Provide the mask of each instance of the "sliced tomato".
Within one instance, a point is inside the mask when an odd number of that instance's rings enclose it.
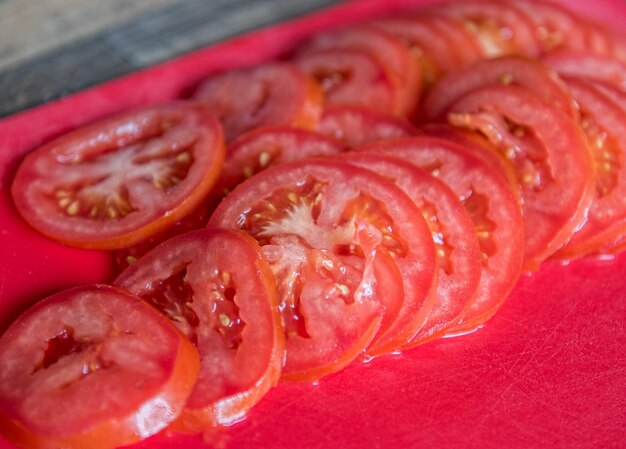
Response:
[[[323,107],[323,95],[319,84],[291,63],[285,62],[275,62],[253,67],[229,71],[210,77],[201,84],[194,94],[194,98],[208,105],[213,113],[223,122],[227,143],[247,131],[260,126],[285,125],[310,129],[317,123]]]
[[[280,376],[284,355],[284,340],[274,282],[268,266],[262,259],[259,247],[254,240],[237,231],[204,229],[175,237],[165,242],[144,256],[120,275],[114,284],[141,298],[162,312],[198,349],[200,356],[200,373],[196,384],[181,415],[171,427],[178,430],[201,431],[216,425],[229,425],[243,418],[251,407],[275,384]]]
[[[435,272],[436,263],[434,246],[427,226],[415,204],[392,182],[370,171],[336,160],[307,160],[271,167],[239,185],[220,205],[211,218],[209,225],[243,229],[258,240],[276,278],[287,339],[287,353],[284,377],[291,379],[314,379],[340,369],[356,358],[371,342],[378,330],[382,319],[391,321],[383,306],[408,301],[415,305],[413,321],[418,329],[432,308],[432,299],[429,295]],[[403,285],[403,278],[413,281]]]
[[[455,128],[445,123],[429,123],[420,127],[418,131],[429,136],[437,137],[454,142],[464,147],[466,151],[488,163],[492,167],[505,176],[508,181],[511,188],[521,204],[521,189],[515,168],[509,159],[505,158],[487,139],[471,131]]]
[[[418,136],[409,138],[385,141],[364,146],[358,149],[364,151],[384,152],[404,159],[427,171],[447,184],[462,202],[471,218],[478,237],[481,253],[481,277],[473,300],[460,323],[447,331],[453,333],[474,329],[492,316],[502,304],[517,281],[522,265],[524,241],[521,212],[518,203],[505,178],[488,164],[465,150],[462,146],[446,140],[427,136]]]
[[[492,86],[476,90],[464,97],[452,107],[448,119],[453,125],[474,130],[483,134],[504,154],[511,160],[516,169],[522,192],[526,243],[524,270],[536,270],[542,262],[565,244],[584,221],[593,198],[594,186],[594,163],[582,129],[575,121],[541,98],[523,88],[515,86]]]
[[[388,154],[358,151],[343,154],[341,159],[350,163],[373,171],[395,182],[417,205],[429,226],[436,250],[438,264],[437,279],[432,293],[435,297],[433,308],[418,332],[407,336],[403,329],[413,327],[406,324],[412,322],[416,312],[414,303],[405,302],[395,323],[386,333],[377,337],[368,348],[368,354],[388,352],[407,345],[407,341],[411,340],[412,345],[425,342],[444,334],[447,329],[457,324],[473,300],[480,278],[480,249],[472,220],[457,196],[446,184],[423,170],[405,160]],[[405,278],[405,285],[414,281]],[[421,304],[417,304],[418,313]]]
[[[330,49],[355,49],[364,51],[372,55],[382,63],[398,81],[397,93],[400,114],[411,115],[415,110],[419,101],[422,81],[420,68],[418,63],[401,40],[393,34],[377,28],[366,25],[361,25],[342,29],[319,33],[298,49],[298,54],[305,54],[312,51]]]
[[[227,193],[244,180],[261,171],[271,166],[287,162],[318,156],[329,156],[344,151],[345,147],[339,141],[325,136],[317,132],[283,126],[257,128],[242,135],[228,146],[227,155],[221,177],[217,187]]]
[[[534,35],[540,49],[540,53],[547,53],[558,49],[565,48],[581,51],[607,52],[610,45],[610,37],[593,24],[575,15],[566,9],[552,2],[532,2],[524,0],[512,0],[511,4],[523,11],[531,21],[534,31]]]
[[[416,131],[412,124],[403,118],[387,114],[368,108],[356,106],[347,106],[330,106],[326,108],[316,128],[318,132],[332,137],[348,146],[352,147],[376,141],[413,135]]]
[[[135,442],[159,432],[180,414],[198,376],[198,354],[189,341],[155,310],[137,298],[113,287],[96,285],[75,288],[58,293],[38,303],[18,318],[0,339],[0,428],[6,437],[23,448],[84,448],[109,449]]]
[[[541,59],[562,76],[581,78],[592,80],[612,85],[622,91],[626,91],[626,62],[622,61],[610,56],[604,55],[600,55],[587,52],[578,52],[563,50],[547,54]]]
[[[563,82],[555,72],[537,60],[521,57],[503,57],[482,60],[451,73],[442,79],[430,92],[422,104],[421,108],[420,119],[425,122],[445,118],[452,104],[468,93],[481,87],[495,84],[521,86],[529,90],[548,101],[571,117],[578,117],[578,108],[572,96]]]
[[[626,233],[626,112],[595,88],[592,83],[581,79],[567,78],[567,84],[581,107],[581,124],[586,135],[595,160],[595,169],[596,186],[593,200],[585,222],[576,232],[571,239],[555,256],[559,258],[573,258],[599,251],[603,247]]]
[[[427,21],[407,16],[384,19],[372,22],[371,26],[383,30],[396,36],[403,42],[420,66],[421,70],[424,88],[431,86],[443,73],[452,69],[457,65],[453,51],[436,21]],[[444,22],[440,18],[438,22]]]
[[[11,191],[18,210],[28,223],[43,234],[69,245],[88,248],[113,249],[130,246],[145,240],[169,227],[196,208],[204,198],[215,182],[222,165],[224,150],[222,128],[215,118],[204,106],[188,103],[172,103],[123,113],[71,132],[45,144],[26,156],[16,174]]]
[[[481,0],[469,2],[457,2],[444,4],[433,7],[434,11],[459,21],[463,27],[472,33],[482,49],[484,57],[494,57],[506,55],[519,55],[536,56],[539,52],[539,48],[533,34],[533,28],[528,15],[508,2],[503,2],[491,0]]]
[[[308,52],[302,55],[298,55],[295,61],[299,67],[319,82],[322,87],[327,104],[346,104],[359,105],[398,115],[403,113],[397,78],[377,58],[367,51],[355,49],[327,49]]]

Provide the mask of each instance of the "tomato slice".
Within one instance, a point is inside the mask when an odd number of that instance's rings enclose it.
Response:
[[[228,146],[227,154],[221,178],[217,185],[224,193],[228,193],[238,184],[255,174],[271,166],[292,161],[318,156],[330,156],[344,151],[345,147],[338,141],[325,136],[317,132],[284,126],[258,128],[242,135]]]
[[[593,197],[594,187],[594,166],[590,150],[580,126],[573,120],[544,100],[525,89],[515,86],[492,86],[476,90],[464,97],[452,107],[449,120],[453,125],[478,131],[483,134],[504,154],[510,159],[516,168],[523,198],[525,241],[525,270],[536,270],[542,262],[565,244],[585,219]]]
[[[432,308],[432,298],[428,295],[434,278],[436,263],[434,246],[427,226],[415,204],[393,183],[370,171],[336,160],[307,160],[271,167],[241,184],[221,203],[210,220],[209,225],[244,229],[258,240],[276,278],[287,339],[287,358],[283,376],[289,379],[315,379],[342,368],[357,357],[370,343],[378,330],[382,317],[390,321],[382,305],[406,301],[422,305],[412,319],[418,329]],[[403,286],[402,278],[413,280]]]
[[[213,113],[223,122],[227,143],[243,133],[259,126],[286,125],[310,129],[317,123],[323,107],[323,95],[319,84],[291,63],[285,62],[275,62],[258,66],[225,72],[213,76],[204,81],[195,92],[194,98],[208,105]]]
[[[226,230],[204,229],[177,236],[165,242],[144,256],[120,275],[115,284],[148,302],[163,313],[198,349],[200,356],[200,373],[196,384],[181,415],[172,426],[176,430],[201,431],[213,425],[229,425],[243,418],[248,411],[279,379],[284,355],[284,341],[275,288],[271,273],[254,240],[238,232]]]
[[[596,186],[593,201],[584,224],[572,237],[568,244],[554,255],[559,258],[573,258],[599,251],[603,247],[626,232],[626,112],[606,97],[589,82],[580,79],[566,78],[567,84],[581,107],[581,123],[586,135],[595,160]]]
[[[470,30],[482,49],[483,57],[495,57],[505,55],[521,55],[536,56],[539,52],[539,47],[534,37],[533,30],[529,17],[525,13],[508,2],[503,2],[487,0],[480,0],[469,2],[455,2],[432,7],[433,12],[458,20],[465,29]]]
[[[563,48],[581,51],[607,52],[610,45],[609,36],[604,33],[593,24],[575,15],[566,9],[551,2],[535,2],[512,0],[511,4],[523,11],[532,22],[535,38],[540,48],[540,53],[546,53]]]
[[[113,287],[96,285],[75,288],[58,293],[36,304],[19,317],[0,339],[0,428],[4,435],[21,447],[40,448],[85,448],[110,449],[135,442],[159,432],[180,414],[198,375],[198,354],[191,344],[164,318],[144,302]]]
[[[440,81],[430,92],[422,104],[420,117],[422,121],[428,122],[444,118],[453,104],[468,93],[481,87],[496,84],[521,86],[550,102],[568,115],[574,118],[578,117],[578,108],[572,96],[563,82],[556,73],[537,60],[520,57],[502,57],[491,59],[482,60],[451,73]]]
[[[447,331],[453,333],[471,330],[482,324],[494,314],[504,301],[516,283],[520,273],[522,263],[524,242],[521,211],[514,195],[503,176],[482,160],[472,155],[461,146],[447,140],[426,136],[418,136],[409,138],[391,140],[363,146],[358,150],[384,152],[403,159],[427,171],[447,184],[462,202],[471,218],[478,237],[481,253],[481,276],[474,299],[465,313],[462,322]]]
[[[345,105],[341,106],[330,106],[325,109],[316,130],[321,133],[332,137],[348,146],[352,147],[380,140],[409,136],[415,134],[416,130],[408,120],[364,107]]]
[[[450,70],[456,66],[452,49],[435,21],[431,22],[417,18],[404,16],[384,19],[370,23],[373,27],[383,30],[396,36],[403,42],[420,66],[423,80],[424,87],[428,88],[445,72]]]
[[[223,136],[220,124],[204,106],[188,103],[172,103],[123,113],[71,132],[45,144],[26,156],[18,170],[12,185],[12,195],[18,210],[28,223],[43,234],[69,245],[88,248],[113,249],[130,246],[147,239],[175,223],[199,205],[213,185],[221,168],[224,155]]]
[[[418,167],[411,164],[407,164],[406,160],[387,154],[358,151],[342,154],[342,159],[350,163],[373,171],[395,182],[417,205],[429,226],[436,250],[438,263],[437,280],[432,293],[435,297],[433,308],[419,331],[409,338],[402,331],[398,336],[398,328],[402,329],[413,320],[415,305],[405,301],[394,326],[389,329],[386,334],[378,336],[368,349],[368,353],[373,354],[382,353],[402,347],[406,347],[409,339],[412,345],[425,342],[444,334],[447,329],[457,324],[472,301],[480,279],[480,250],[473,223],[463,205],[454,192],[444,183]],[[405,278],[405,285],[412,281]]]
[[[608,84],[614,86],[622,91],[626,91],[626,62],[617,59],[611,56],[562,50],[545,55],[542,60],[561,75],[569,77],[584,78]]]
[[[346,104],[359,105],[398,115],[403,113],[400,98],[398,94],[399,85],[398,81],[388,69],[374,56],[369,52],[357,49],[326,49],[308,52],[297,56],[295,62],[303,70],[318,81],[322,87],[327,104]]]
[[[421,71],[418,63],[404,43],[393,34],[366,24],[317,34],[305,44],[298,49],[298,54],[305,54],[312,51],[330,49],[355,49],[364,51],[376,57],[398,81],[397,98],[400,113],[404,115],[411,115],[415,110],[419,100],[421,89]]]
[[[464,147],[464,149],[487,163],[493,168],[505,176],[509,183],[510,187],[521,205],[522,200],[519,181],[514,167],[510,160],[506,158],[488,141],[484,138],[471,131],[453,127],[444,123],[428,123],[420,127],[418,131],[429,136],[441,138],[458,144]]]

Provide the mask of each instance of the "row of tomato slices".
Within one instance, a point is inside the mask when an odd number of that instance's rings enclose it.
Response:
[[[432,6],[412,13],[317,34],[280,61],[211,76],[195,91],[194,99],[128,112],[64,135],[26,156],[11,188],[17,209],[31,226],[56,240],[80,247],[114,250],[121,273],[112,285],[88,286],[60,293],[32,307],[0,338],[0,430],[25,447],[111,447],[144,438],[163,429],[197,431],[238,421],[280,379],[315,380],[358,359],[411,348],[437,337],[471,331],[489,319],[506,299],[522,271],[535,271],[543,261],[617,252],[623,247],[626,224],[626,65],[625,40],[550,3],[480,1]],[[73,419],[53,417],[60,400],[67,404]],[[107,403],[96,407],[102,396],[88,392],[107,390]]]

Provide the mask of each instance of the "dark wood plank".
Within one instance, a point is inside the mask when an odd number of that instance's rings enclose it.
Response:
[[[318,9],[336,2],[335,0],[183,0],[176,3],[163,6],[149,11],[128,22],[117,25],[97,34],[72,42],[17,65],[0,70],[0,116],[5,116],[66,95],[139,69],[253,29],[282,21]]]

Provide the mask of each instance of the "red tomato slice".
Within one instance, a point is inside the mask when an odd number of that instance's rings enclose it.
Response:
[[[540,62],[536,60],[520,57],[503,57],[499,58],[482,60],[451,73],[440,81],[430,92],[422,104],[421,111],[421,121],[428,122],[444,118],[453,104],[468,93],[481,87],[497,84],[521,86],[529,90],[548,101],[571,117],[578,117],[578,108],[572,96],[563,82],[556,73]]]
[[[318,83],[292,64],[285,62],[279,63],[275,62],[258,66],[225,72],[211,77],[202,83],[194,94],[195,98],[208,105],[213,113],[223,122],[227,143],[243,133],[259,126],[286,125],[310,129],[317,123],[323,107],[323,93]]]
[[[427,171],[447,184],[454,192],[464,205],[472,220],[478,237],[482,257],[481,276],[476,293],[460,324],[450,329],[449,332],[459,332],[471,330],[482,324],[494,314],[504,301],[516,283],[521,269],[524,242],[521,212],[516,199],[503,176],[482,160],[472,155],[459,145],[445,140],[426,136],[385,141],[364,146],[358,150],[384,152],[404,159]]]
[[[453,125],[481,132],[504,154],[511,160],[517,171],[523,199],[524,227],[526,237],[524,270],[536,270],[542,262],[566,243],[585,219],[593,197],[594,187],[594,166],[590,150],[580,126],[572,119],[542,99],[523,88],[512,86],[493,86],[476,90],[459,100],[452,108],[448,118]]]
[[[227,155],[218,188],[227,193],[244,180],[261,171],[271,166],[302,159],[318,156],[330,156],[344,151],[345,147],[338,141],[325,136],[317,132],[283,126],[258,128],[242,135],[228,146]]]
[[[359,105],[398,115],[403,113],[400,98],[398,94],[399,85],[398,81],[386,67],[374,56],[368,52],[354,49],[328,49],[311,52],[297,56],[296,62],[298,66],[321,84],[327,104],[346,104]]]
[[[258,240],[276,278],[287,338],[287,354],[284,376],[290,379],[314,379],[342,368],[361,353],[375,337],[382,315],[389,322],[389,314],[382,309],[383,304],[411,302],[416,312],[411,321],[417,331],[432,308],[432,299],[429,295],[435,272],[436,263],[434,246],[427,226],[415,204],[393,183],[369,171],[335,160],[309,160],[280,165],[261,172],[238,186],[220,205],[210,220],[209,225],[244,229]],[[404,285],[402,279],[412,279]]]
[[[423,170],[401,159],[390,155],[358,151],[342,154],[342,160],[373,171],[395,182],[417,205],[429,226],[436,250],[438,263],[437,280],[433,293],[436,297],[433,308],[425,322],[416,334],[411,337],[412,345],[425,342],[444,334],[447,329],[457,324],[472,301],[480,279],[480,250],[473,223],[467,212],[455,193],[444,183]],[[414,305],[404,302],[395,326],[388,330],[386,334],[378,336],[368,349],[368,353],[373,354],[387,352],[406,345],[407,339],[397,337],[397,328],[403,329],[415,314]],[[405,278],[405,285],[412,280]]]
[[[535,56],[539,54],[539,47],[534,37],[533,30],[529,17],[523,12],[507,2],[484,0],[450,3],[433,7],[432,10],[437,13],[460,21],[463,27],[473,33],[474,37],[479,44],[485,57],[495,57],[505,55],[520,55]]]
[[[488,163],[493,168],[505,176],[509,183],[509,185],[521,205],[522,200],[519,181],[514,167],[510,160],[506,158],[492,145],[483,137],[473,132],[453,127],[444,123],[429,123],[419,128],[419,132],[433,137],[437,137],[454,142],[464,147],[466,151]]]
[[[403,42],[392,34],[386,31],[365,25],[325,32],[315,35],[311,40],[298,49],[298,53],[302,55],[313,51],[331,49],[355,49],[367,52],[377,58],[398,81],[397,98],[400,114],[409,115],[415,111],[419,100],[422,82],[420,69],[418,63]]]
[[[284,341],[275,287],[269,267],[263,260],[257,242],[241,233],[225,230],[204,229],[175,237],[165,242],[144,256],[120,275],[114,284],[145,300],[163,313],[197,348],[200,354],[200,373],[196,384],[179,419],[171,426],[178,430],[202,431],[213,425],[229,425],[241,419],[279,379],[284,357]]]
[[[586,21],[560,6],[550,2],[536,2],[513,0],[511,4],[523,11],[532,22],[535,37],[540,49],[540,53],[547,53],[562,48],[567,48],[580,51],[592,51],[607,52],[610,45],[610,39],[592,23]]]
[[[345,106],[330,106],[325,109],[316,130],[321,133],[332,137],[348,146],[352,147],[376,141],[413,135],[416,131],[412,124],[403,118],[383,113],[369,108],[343,105]]]
[[[420,65],[424,87],[428,88],[445,72],[450,70],[457,65],[453,51],[436,21],[428,21],[406,16],[385,19],[370,23],[372,26],[397,36],[409,50]],[[440,18],[438,22],[444,22]]]
[[[581,107],[581,123],[586,135],[596,163],[596,187],[594,197],[585,222],[576,232],[566,246],[554,255],[559,258],[573,258],[599,251],[604,246],[626,233],[626,112],[597,90],[588,81],[571,78],[566,78],[567,84]]]
[[[135,442],[159,432],[180,414],[198,375],[198,354],[189,341],[152,308],[140,300],[112,287],[97,285],[70,289],[54,295],[38,303],[19,317],[0,339],[0,428],[4,435],[21,447],[32,448],[83,448],[110,449]]]
[[[130,246],[147,239],[175,223],[199,205],[213,185],[221,168],[224,152],[222,131],[218,121],[203,106],[186,103],[173,103],[128,112],[92,124],[64,135],[40,147],[26,157],[19,168],[12,186],[12,195],[18,210],[28,223],[43,234],[69,245],[88,248],[113,249]]]
[[[626,62],[617,59],[611,56],[577,52],[563,50],[551,53],[543,57],[543,61],[561,75],[568,77],[584,78],[612,85],[621,90],[626,92]]]

